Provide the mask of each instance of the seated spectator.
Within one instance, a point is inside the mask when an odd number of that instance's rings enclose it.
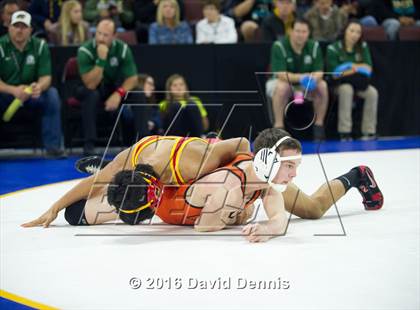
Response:
[[[193,43],[193,38],[190,26],[186,21],[180,21],[180,11],[179,6],[176,0],[161,0],[159,2],[156,19],[156,22],[152,23],[149,28],[149,44],[189,44]]]
[[[51,31],[53,24],[57,22],[59,18],[61,11],[61,7],[64,1],[60,0],[32,0],[30,5],[28,9],[32,16],[34,21],[35,31],[39,34],[46,36],[47,32]]]
[[[135,140],[135,142],[139,140],[143,137],[155,134],[161,134],[161,123],[158,105],[155,96],[155,84],[152,76],[145,74],[138,74],[138,87],[135,88],[133,93],[130,93],[130,97],[129,101],[134,103],[132,104],[126,104],[123,109],[122,114],[124,121],[124,125],[128,128],[127,133],[124,134],[124,138],[128,138],[126,142],[131,145]],[[130,133],[135,133],[135,136],[134,136]]]
[[[159,0],[143,0],[141,1],[134,1],[134,11],[136,23],[136,29],[137,39],[139,43],[148,43],[148,31],[151,24],[156,21],[156,17],[157,7],[159,3]],[[183,12],[184,8],[183,0],[177,0],[178,4],[180,8],[180,20],[183,20],[183,16],[184,16]]]
[[[84,10],[83,14],[86,21],[93,25],[97,24],[102,19],[108,18],[113,20],[117,28],[121,28],[130,29],[134,27],[134,21],[133,2],[129,0],[87,0],[84,4]]]
[[[272,0],[230,0],[225,2],[223,6],[223,13],[230,17],[234,19],[237,26],[240,27],[240,32],[245,42],[252,42],[255,36],[255,32],[264,19],[269,16],[272,9]]]
[[[160,113],[156,99],[155,94],[155,83],[153,77],[149,75],[145,74],[138,74],[138,80],[139,88],[143,90],[146,98],[146,102],[150,104],[151,108],[151,113],[149,116],[147,123],[148,129],[150,134],[163,134],[162,126],[162,122],[160,118]]]
[[[49,37],[50,43],[57,45],[65,46],[74,45],[79,45],[83,43],[89,39],[89,27],[87,22],[83,21],[82,16],[82,7],[79,1],[75,0],[67,0],[63,5],[61,14],[58,22],[53,25],[49,33]]]
[[[275,0],[274,2],[275,6],[272,14],[265,18],[261,26],[262,30],[263,42],[271,42],[279,40],[285,36],[290,34],[293,22],[295,18],[295,0]]]
[[[193,136],[197,137],[202,136],[204,132],[208,130],[209,126],[209,122],[207,116],[207,112],[200,99],[194,96],[190,96],[187,84],[183,76],[178,74],[174,74],[167,79],[166,84],[166,99],[160,102],[160,107],[164,128],[168,135],[189,136]],[[179,112],[180,108],[183,111]]]
[[[134,6],[134,11],[136,22],[136,29],[137,39],[139,43],[148,43],[148,30],[151,24],[156,21],[156,16],[157,8],[159,1],[157,0],[146,0],[144,1],[135,1]]]
[[[8,33],[8,27],[10,23],[11,17],[13,13],[19,10],[19,6],[17,0],[6,0],[1,3],[1,9],[0,32],[0,36],[2,36]]]
[[[362,122],[362,140],[374,139],[376,135],[378,95],[377,89],[370,84],[370,77],[372,73],[372,62],[370,52],[367,43],[362,41],[362,27],[360,23],[356,21],[350,21],[345,28],[343,39],[329,45],[327,49],[327,67],[329,72],[335,72],[334,76],[338,98],[338,130],[341,140],[346,141],[351,140],[352,124],[352,116],[353,96],[356,95],[364,99],[364,104]]]
[[[20,99],[23,103],[23,108],[41,108],[43,113],[42,122],[42,137],[47,157],[56,158],[63,157],[64,153],[61,147],[62,142],[61,113],[60,114],[61,105],[60,98],[56,89],[51,86],[51,62],[49,49],[45,41],[31,36],[31,15],[25,11],[17,11],[12,16],[10,25],[8,29],[8,34],[0,38],[0,105],[1,115],[7,109],[9,105],[15,98]]]
[[[324,70],[322,53],[318,42],[309,39],[310,29],[308,22],[302,19],[296,19],[293,24],[292,30],[289,37],[286,37],[274,43],[271,50],[271,71],[276,72],[273,76],[266,84],[266,93],[272,100],[273,109],[275,121],[274,127],[279,128],[284,128],[284,110],[287,103],[292,94],[292,87],[295,91],[308,92],[309,96],[313,97],[314,108],[316,115],[315,123],[313,127],[314,140],[324,140],[324,120],[328,105],[328,91],[326,82],[322,79]]]
[[[305,13],[305,17],[308,21],[311,28],[312,34],[312,39],[320,41],[333,41],[337,39],[347,21],[347,17],[337,6],[333,5],[332,0],[314,0],[314,4],[310,10]]]
[[[300,16],[298,17],[304,16],[305,13],[311,8],[313,0],[296,0],[296,16]]]
[[[372,7],[372,12],[378,23],[384,27],[388,37],[391,40],[396,40],[398,36],[399,30],[401,26],[420,26],[420,1],[406,0],[374,0]]]
[[[232,18],[225,16],[220,14],[220,0],[205,0],[203,8],[203,14],[205,18],[201,20],[197,23],[196,30],[196,44],[207,43],[214,43],[218,44],[229,43],[236,43],[238,39],[234,21]]]
[[[77,97],[81,102],[83,127],[85,140],[84,149],[84,155],[90,155],[95,154],[96,126],[96,111],[99,104],[104,102],[104,107],[106,111],[111,112],[116,111],[119,107],[126,93],[137,86],[137,68],[130,47],[125,43],[115,38],[116,27],[113,19],[103,19],[97,26],[97,30],[94,39],[89,40],[78,49],[77,58],[78,65],[83,84],[78,90]]]
[[[336,0],[335,3],[346,16],[348,21],[348,19],[358,19],[363,26],[377,26],[376,19],[372,15],[368,15],[369,8],[372,0],[366,0],[362,1],[356,0]]]
[[[29,4],[30,6],[32,0],[18,0],[18,5],[20,9],[21,10],[28,11],[29,7]]]

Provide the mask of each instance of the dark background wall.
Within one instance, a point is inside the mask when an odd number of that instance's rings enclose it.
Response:
[[[185,76],[190,87],[207,104],[212,127],[217,128],[224,126],[224,137],[241,135],[254,136],[257,131],[270,126],[265,108],[264,85],[267,75],[255,73],[268,71],[271,44],[239,44],[237,45],[202,45],[158,46],[140,45],[132,47],[139,71],[151,74],[156,80],[158,90],[163,90],[166,78],[173,73],[179,73]],[[371,42],[370,46],[374,64],[374,72],[372,84],[376,86],[380,95],[378,117],[378,133],[382,136],[407,135],[420,135],[420,42]],[[59,85],[64,66],[68,58],[76,55],[77,48],[66,48],[56,47],[51,49],[54,74],[54,84],[60,88],[66,85]],[[329,136],[333,136],[336,129],[336,120],[332,117],[328,126]]]
[[[226,107],[216,106],[209,107],[213,125],[219,125],[232,104],[249,104],[253,107],[247,109],[243,106],[236,107],[232,113],[233,117],[229,122],[240,126],[246,122],[253,121],[256,127],[266,127],[270,125],[266,116],[264,109],[253,106],[264,102],[261,91],[264,86],[265,75],[255,73],[267,71],[270,57],[270,44],[260,44],[248,45],[231,45],[155,46],[141,45],[132,47],[140,73],[145,71],[155,77],[158,89],[164,90],[165,78],[174,73],[179,73],[185,76],[192,90],[201,91],[248,91],[248,93],[222,93],[212,94],[200,92],[196,94],[206,103],[223,105]],[[370,47],[374,64],[373,84],[377,87],[380,95],[378,117],[378,131],[381,136],[420,134],[420,42],[371,42]],[[52,54],[56,77],[61,76],[63,65],[68,58],[76,54],[76,50],[67,48],[52,48]],[[241,109],[245,113],[238,113]],[[253,115],[243,116],[249,113]]]

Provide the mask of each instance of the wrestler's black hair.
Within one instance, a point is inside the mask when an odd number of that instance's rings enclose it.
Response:
[[[278,128],[268,128],[259,133],[254,142],[254,153],[256,153],[263,148],[270,148],[274,146],[280,139],[286,136],[292,137],[291,139],[287,139],[280,145],[280,149],[276,150],[279,152],[289,149],[296,150],[301,153],[302,152],[302,148],[301,144],[298,140],[293,138],[288,132],[282,129]]]
[[[125,213],[120,210],[133,210],[139,207],[139,206],[147,204],[147,189],[148,183],[144,180],[144,176],[141,172],[148,174],[154,177],[159,178],[158,174],[153,170],[152,166],[141,164],[136,166],[135,170],[122,170],[115,175],[108,187],[107,195],[108,203],[116,208],[117,211],[121,220],[128,224],[133,225],[140,223],[142,221],[152,218],[154,214],[153,208],[147,208],[134,213]]]

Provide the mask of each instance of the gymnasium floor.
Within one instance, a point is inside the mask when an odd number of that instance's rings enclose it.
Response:
[[[314,191],[325,179],[320,160],[329,180],[360,164],[370,165],[385,196],[385,204],[382,210],[366,212],[363,208],[360,195],[353,189],[319,220],[313,221],[291,218],[286,235],[261,244],[249,244],[240,234],[240,228],[225,230],[220,233],[197,234],[190,228],[162,225],[157,220],[151,225],[130,226],[118,224],[86,227],[69,227],[61,214],[51,228],[20,228],[20,224],[37,217],[77,181],[72,179],[83,177],[71,168],[76,158],[59,161],[31,160],[5,160],[0,162],[0,203],[1,260],[0,267],[1,309],[47,308],[86,309],[420,309],[420,272],[420,137],[367,142],[340,143],[330,142],[322,145],[320,156],[313,154],[317,147],[311,143],[304,144],[304,158],[295,183],[307,193]],[[266,218],[261,208],[256,220]]]

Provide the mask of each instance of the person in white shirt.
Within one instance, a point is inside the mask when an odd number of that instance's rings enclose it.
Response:
[[[197,23],[196,30],[196,44],[211,43],[219,44],[236,43],[238,39],[237,31],[236,30],[234,20],[231,18],[220,14],[220,0],[205,0],[203,8],[203,14],[205,18],[201,20]]]

